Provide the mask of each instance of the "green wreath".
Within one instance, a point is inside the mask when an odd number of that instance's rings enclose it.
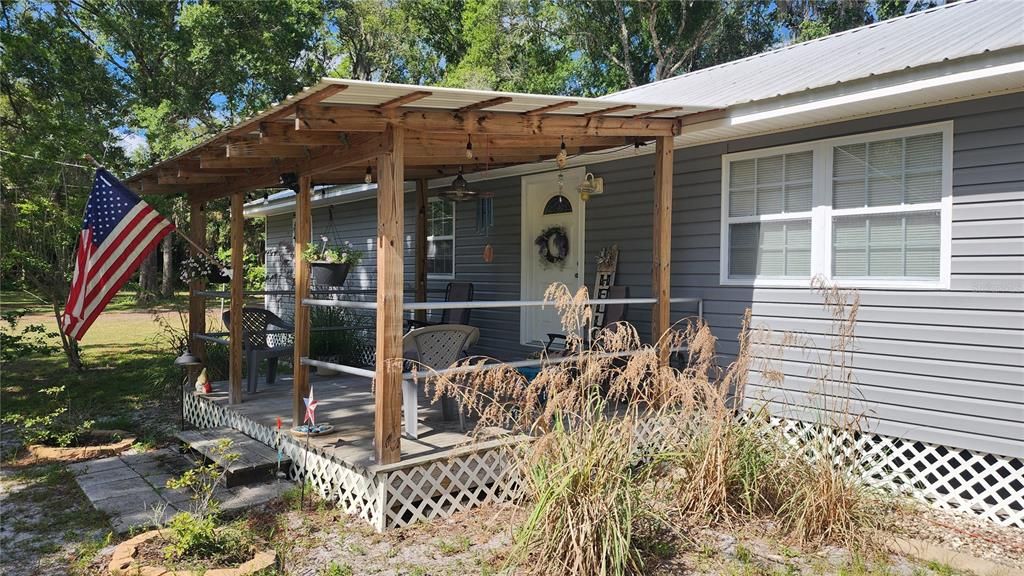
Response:
[[[553,226],[546,229],[539,235],[535,238],[535,244],[538,248],[538,252],[541,258],[548,264],[560,264],[564,262],[569,254],[569,239],[565,228],[561,226]]]

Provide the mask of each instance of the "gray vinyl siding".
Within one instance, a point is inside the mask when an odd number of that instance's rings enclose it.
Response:
[[[954,121],[952,264],[949,290],[861,290],[853,362],[856,383],[851,410],[864,413],[867,428],[882,434],[1017,457],[1024,456],[1024,98],[1018,93],[677,150],[674,174],[672,295],[704,298],[705,318],[714,330],[724,362],[729,362],[738,349],[737,336],[744,310],[751,308],[754,324],[768,326],[774,333],[795,332],[807,341],[803,348],[787,350],[777,365],[787,377],[780,388],[761,386],[755,373],[746,391],[748,400],[764,399],[780,412],[813,419],[807,408],[821,403],[821,396],[807,393],[817,387],[818,360],[829,350],[830,316],[811,289],[720,286],[719,277],[721,154],[947,120]],[[587,205],[585,283],[592,285],[596,256],[602,247],[617,244],[620,250],[617,284],[630,286],[632,297],[650,296],[653,166],[650,154],[588,166],[605,180],[606,194],[592,198]],[[456,278],[475,283],[477,300],[519,299],[520,249],[520,179],[516,176],[473,185],[494,197],[495,226],[486,238],[476,232],[473,203],[459,204],[456,218]],[[506,359],[520,358],[536,350],[520,346],[518,310],[475,310],[471,322],[482,330],[478,352]],[[334,207],[350,213],[355,237],[373,238],[375,211],[373,201]],[[649,333],[650,306],[632,306],[628,316],[642,334]],[[268,251],[278,238],[291,216],[268,218]],[[490,242],[495,254],[492,263],[483,263],[483,247]],[[692,314],[692,307],[676,306],[673,320]],[[407,226],[412,227],[412,213],[407,209]],[[430,284],[442,289],[446,280]]]

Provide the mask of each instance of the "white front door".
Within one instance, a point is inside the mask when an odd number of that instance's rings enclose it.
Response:
[[[563,283],[575,292],[583,283],[584,251],[585,205],[576,192],[576,188],[585,175],[585,168],[575,168],[562,171],[563,180],[560,191],[558,172],[524,176],[522,180],[522,215],[521,235],[522,241],[521,298],[528,301],[542,300],[547,287],[553,283]],[[520,338],[522,344],[540,345],[547,342],[547,333],[563,333],[560,320],[552,305],[543,307],[522,307],[521,312]],[[541,254],[538,238],[547,231],[552,240],[548,244],[548,256]],[[559,233],[549,233],[553,230],[564,231],[568,246],[564,251],[564,242],[558,242],[555,238]]]

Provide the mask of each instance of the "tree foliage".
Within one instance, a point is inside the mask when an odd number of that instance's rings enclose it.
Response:
[[[0,146],[4,150],[0,174],[3,282],[31,288],[51,302],[57,316],[66,294],[82,211],[91,182],[91,168],[79,168],[83,154],[92,153],[115,172],[126,173],[172,155],[326,76],[553,94],[601,95],[758,53],[785,42],[809,39],[932,6],[933,0],[728,0],[717,2],[685,0],[0,0]],[[215,203],[208,207],[215,251],[223,255],[227,240],[225,206]],[[153,200],[159,210],[184,222],[181,200]],[[246,233],[252,255],[259,244],[261,228],[250,220]],[[73,365],[78,361],[73,343],[64,343]]]

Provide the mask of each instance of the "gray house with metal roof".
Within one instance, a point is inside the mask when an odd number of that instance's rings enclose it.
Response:
[[[714,110],[686,117],[682,135],[676,138],[671,296],[698,298],[725,361],[738,350],[737,335],[744,309],[751,309],[755,323],[805,336],[807,346],[785,352],[779,365],[786,377],[780,386],[761,385],[755,373],[745,396],[769,402],[781,418],[813,419],[815,375],[821,351],[827,350],[830,316],[809,286],[820,276],[859,292],[861,306],[855,331],[853,410],[864,413],[866,434],[905,476],[903,482],[943,506],[971,508],[998,523],[1024,525],[1024,3],[968,0],[818,39],[614,94],[633,101],[708,106]],[[592,286],[598,255],[613,244],[620,250],[615,284],[629,286],[633,298],[650,295],[652,185],[648,146],[629,146],[615,152],[571,157],[562,169],[553,161],[499,169],[466,177],[481,199],[466,203],[431,197],[427,213],[428,279],[434,298],[452,280],[473,282],[476,300],[534,300],[550,282]],[[373,185],[323,189],[313,196],[314,234],[352,242],[368,253],[344,288],[373,292],[376,209]],[[489,309],[473,311],[471,323],[482,331],[476,352],[508,360],[535,354],[553,320],[539,311]],[[266,217],[268,290],[290,288],[294,201],[288,192],[248,204],[246,215]],[[538,259],[534,238],[554,225],[567,230],[570,246],[565,262],[553,267]],[[416,189],[409,183],[407,209],[408,277],[413,277]],[[576,190],[588,173],[603,179],[604,192],[583,200]],[[571,211],[545,215],[546,201],[557,194],[570,199]],[[646,334],[650,311],[634,305],[627,318]],[[672,319],[697,313],[691,304],[679,304]],[[451,177],[428,182],[431,193],[448,188]],[[986,467],[985,479],[970,471],[980,462]],[[268,305],[289,307],[268,296]]]

